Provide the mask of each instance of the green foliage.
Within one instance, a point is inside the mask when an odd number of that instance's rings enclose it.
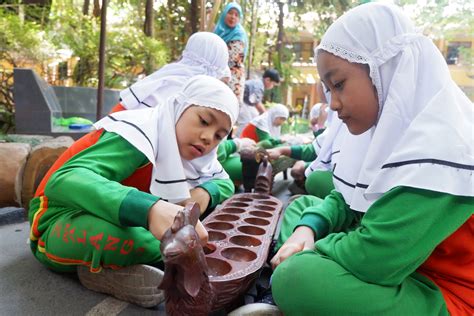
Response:
[[[0,132],[5,133],[11,130],[14,125],[13,75],[12,67],[20,67],[24,65],[25,60],[41,63],[48,54],[49,43],[45,40],[40,28],[35,22],[23,21],[13,12],[0,9]]]
[[[151,73],[166,63],[168,59],[168,52],[165,46],[159,41],[152,38],[146,37],[144,33],[132,33],[127,30],[115,30],[108,34],[107,64],[106,73],[106,86],[111,87],[122,88],[128,86],[136,80],[138,74],[146,75]]]
[[[51,22],[48,27],[48,33],[52,41],[57,47],[71,49],[73,56],[79,58],[73,72],[73,79],[76,84],[82,86],[97,86],[98,53],[100,30],[100,26],[99,21],[88,16],[84,16],[77,8],[71,7],[56,8],[52,13]]]
[[[459,53],[462,64],[467,65],[465,66],[470,67],[472,73],[472,68],[474,65],[474,52],[472,48],[464,47],[459,47]]]
[[[290,10],[297,13],[297,17],[300,15],[309,12],[315,12],[317,17],[313,23],[315,39],[321,39],[327,29],[338,17],[351,8],[361,3],[368,2],[361,0],[308,0],[289,0]]]
[[[45,56],[41,46],[45,40],[42,32],[40,32],[40,28],[35,22],[21,21],[18,15],[12,14],[0,9],[0,60],[3,60],[14,65],[20,64],[22,60],[27,59],[34,61],[41,61]]]
[[[13,128],[14,120],[13,77],[12,68],[17,67],[31,67],[36,66],[35,70],[41,72],[46,63],[57,62],[60,50],[69,50],[77,61],[72,74],[75,85],[96,87],[98,83],[98,71],[100,28],[100,18],[82,14],[82,1],[55,1],[53,5],[20,5],[0,7],[0,132],[7,132]],[[127,1],[123,0],[110,3],[107,25],[105,86],[109,88],[122,88],[134,82],[139,74],[150,74],[169,60],[170,50],[158,39],[145,36],[142,30],[143,22],[142,6],[140,1]],[[169,33],[174,33],[172,28]]]
[[[309,122],[307,119],[301,118],[297,116],[292,116],[282,125],[281,132],[283,134],[303,134],[308,132],[309,130]]]
[[[161,41],[153,38],[146,37],[132,17],[134,13],[131,7],[122,5],[122,13],[125,17],[127,22],[108,25],[106,43],[106,63],[105,86],[111,88],[123,88],[134,82],[139,74],[150,74],[168,61],[168,51]],[[98,83],[98,73],[100,33],[100,20],[89,16],[84,16],[77,8],[69,7],[54,12],[51,25],[50,32],[52,39],[58,47],[64,47],[70,49],[79,59],[74,69],[73,78],[76,84],[83,86],[96,87]]]
[[[171,60],[175,60],[179,58],[185,46],[187,39],[191,34],[189,17],[187,13],[190,11],[190,1],[184,0],[169,0],[166,5],[160,6],[156,14],[155,32],[156,36],[162,40],[165,45],[169,50],[169,55]]]
[[[472,1],[458,0],[428,0],[424,6],[417,5],[417,1],[413,0],[401,0],[400,4],[413,18],[417,26],[422,29],[425,34],[437,39],[441,38],[449,40],[458,35],[463,33],[468,36],[472,36],[474,27],[474,19],[472,18],[474,11],[474,4]]]

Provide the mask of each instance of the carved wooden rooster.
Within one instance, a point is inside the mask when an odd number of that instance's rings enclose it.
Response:
[[[200,239],[195,230],[195,226],[198,220],[200,214],[199,205],[196,203],[188,203],[184,209],[177,214],[171,227],[165,233],[162,239],[160,248],[165,265],[164,279],[158,288],[165,290],[165,295],[166,311],[168,315],[209,315],[215,299],[215,294],[209,281],[208,268],[203,249],[200,243]]]

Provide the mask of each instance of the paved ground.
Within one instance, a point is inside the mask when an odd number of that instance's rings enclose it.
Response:
[[[102,294],[90,291],[82,287],[75,276],[55,273],[47,269],[36,260],[31,253],[27,242],[29,231],[29,223],[21,220],[20,212],[13,212],[9,209],[8,221],[0,222],[0,315],[133,315],[165,315],[163,304],[154,309],[146,309],[120,301]],[[273,194],[286,203],[289,196],[287,188],[291,180],[283,180],[281,172],[275,179]],[[6,212],[6,208],[0,210],[0,215]]]

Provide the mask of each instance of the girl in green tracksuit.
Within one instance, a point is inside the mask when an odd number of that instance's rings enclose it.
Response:
[[[305,188],[306,193],[324,199],[334,188],[331,169],[325,170],[308,170],[309,167],[312,166],[318,155],[317,154],[321,149],[321,143],[324,143],[325,132],[317,137],[315,139],[311,144],[296,145],[290,146],[283,146],[270,149],[268,151],[270,159],[274,160],[279,158],[283,155],[297,160],[291,170],[291,175],[294,180],[295,185],[301,188]],[[328,160],[327,165],[329,166],[333,165],[332,160]]]
[[[284,315],[474,315],[474,308],[474,228],[473,143],[474,109],[471,102],[452,80],[445,60],[430,39],[416,32],[412,23],[397,6],[380,3],[367,3],[352,9],[342,16],[327,30],[315,52],[319,76],[331,96],[330,106],[350,132],[344,137],[333,172],[334,190],[323,200],[308,195],[297,199],[286,209],[279,239],[279,249],[271,262],[275,269],[272,279],[273,298]]]
[[[189,201],[198,202],[202,212],[217,205],[233,194],[233,184],[217,160],[216,147],[229,133],[238,114],[238,101],[230,89],[220,80],[207,76],[193,76],[185,85],[182,91],[155,108],[124,111],[109,115],[95,124],[97,130],[79,140],[61,156],[48,172],[38,188],[35,197],[30,203],[29,218],[31,225],[30,243],[34,256],[46,266],[60,272],[78,272],[81,283],[92,290],[103,292],[145,307],[153,306],[161,302],[163,296],[158,287],[163,272],[148,265],[160,261],[160,239],[172,223],[177,212]],[[207,232],[199,221],[196,229],[203,243],[207,241]]]
[[[236,138],[232,139],[229,139],[222,142],[219,144],[217,152],[217,158],[234,183],[237,188],[241,184],[242,180],[242,164],[239,153],[242,148],[249,147],[254,147],[256,144],[254,140],[247,138]]]
[[[283,144],[280,138],[281,126],[289,117],[289,110],[284,104],[276,104],[262,114],[252,120],[243,130],[240,136],[242,138],[251,138],[263,148],[271,148]]]

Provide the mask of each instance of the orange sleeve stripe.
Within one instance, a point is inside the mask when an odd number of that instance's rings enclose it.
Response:
[[[91,272],[96,273],[101,271],[103,266],[103,268],[109,268],[114,270],[118,270],[123,268],[123,266],[121,266],[114,264],[100,264],[102,265],[96,268],[91,267],[92,262],[90,261],[86,261],[78,259],[62,258],[46,252],[44,252],[48,258],[50,260],[56,263],[64,265],[84,265],[90,267]]]

